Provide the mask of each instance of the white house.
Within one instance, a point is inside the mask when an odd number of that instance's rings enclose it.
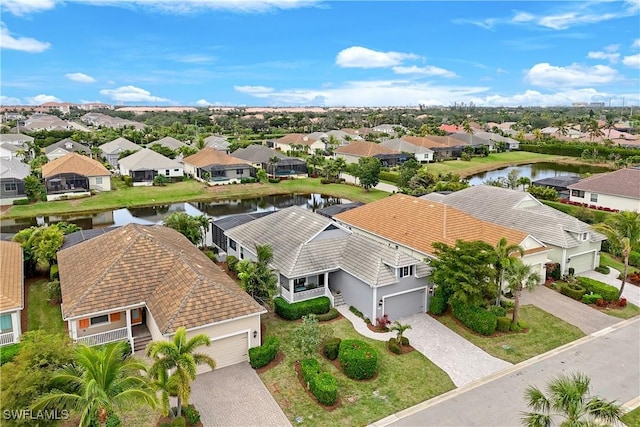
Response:
[[[24,307],[24,285],[23,262],[23,250],[19,243],[7,241],[0,241],[0,290],[1,294],[0,301],[0,346],[11,344],[19,342],[21,334],[21,312]]]
[[[163,175],[168,178],[180,178],[184,176],[184,171],[183,164],[162,155],[152,150],[145,148],[119,160],[118,163],[121,176],[132,176],[134,186],[147,185],[152,185],[156,176]]]
[[[570,194],[569,201],[584,204],[590,207],[614,210],[627,210],[640,212],[640,167],[617,170],[613,172],[595,175],[581,180],[576,183],[569,186]]]

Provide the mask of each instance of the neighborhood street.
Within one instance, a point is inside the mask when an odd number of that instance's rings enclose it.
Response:
[[[523,398],[523,391],[530,385],[544,388],[549,380],[560,374],[579,372],[584,373],[591,378],[591,394],[610,400],[615,400],[622,404],[626,403],[640,395],[640,319],[633,319],[593,334],[578,341],[576,345],[570,345],[547,357],[535,358],[509,369],[495,379],[455,390],[376,422],[373,426],[520,426],[520,412],[528,410]]]

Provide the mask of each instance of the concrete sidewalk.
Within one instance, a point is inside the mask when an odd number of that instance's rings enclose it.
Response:
[[[620,289],[621,281],[618,277],[621,273],[617,270],[610,267],[610,273],[606,275],[592,270],[578,275],[581,276],[591,278],[616,287],[618,289]],[[640,287],[632,284],[626,283],[622,296],[627,299],[627,301],[637,306],[640,306]]]

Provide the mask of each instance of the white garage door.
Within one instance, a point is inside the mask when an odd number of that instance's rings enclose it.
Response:
[[[240,334],[212,341],[211,346],[198,348],[196,352],[202,352],[212,357],[216,362],[216,369],[218,369],[248,360],[248,334],[245,332]],[[209,366],[198,366],[198,374],[210,371]]]
[[[577,274],[592,270],[594,268],[593,264],[594,260],[594,252],[589,252],[584,254],[576,256],[570,256],[569,267],[575,268],[575,274]]]
[[[396,320],[413,314],[426,312],[425,303],[425,289],[420,289],[420,290],[409,292],[394,296],[384,298],[383,312],[388,315],[390,320]]]

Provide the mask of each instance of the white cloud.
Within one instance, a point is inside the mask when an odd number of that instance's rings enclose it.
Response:
[[[56,2],[53,0],[2,0],[2,8],[14,15],[20,16],[52,9],[55,7]]]
[[[549,65],[549,63],[538,63],[526,72],[525,79],[532,84],[543,87],[582,87],[610,83],[614,81],[618,78],[618,74],[616,70],[608,66],[602,65],[596,65],[591,67],[575,64],[566,67]]]
[[[249,94],[261,94],[270,93],[274,91],[274,89],[269,87],[261,86],[254,86],[247,85],[243,86],[234,86],[234,89],[239,92]]]
[[[634,54],[636,55],[625,56],[622,61],[623,64],[630,67],[635,68],[639,68],[640,70],[640,54]]]
[[[197,101],[196,100],[195,105],[197,105],[203,107],[205,107],[213,105],[212,103],[204,99],[201,99]]]
[[[77,0],[89,5],[102,6],[112,6],[116,7],[145,9],[154,12],[174,14],[191,14],[219,10],[242,13],[262,13],[306,7],[318,5],[320,0]]]
[[[26,98],[26,103],[29,105],[40,105],[49,102],[63,102],[60,99],[52,95],[51,95],[40,94],[35,96]]]
[[[4,95],[0,95],[0,105],[6,106],[7,105],[20,105],[21,103],[19,98],[6,96]]]
[[[518,12],[512,19],[511,21],[515,23],[529,22],[535,19],[535,16],[529,13],[525,12]]]
[[[151,95],[151,93],[147,90],[130,85],[124,86],[114,89],[104,89],[100,90],[100,94],[104,95],[117,102],[166,102],[170,101],[169,99]]]
[[[575,12],[569,12],[561,14],[545,16],[538,20],[539,25],[549,28],[559,30],[563,30],[569,28],[574,25],[583,24],[591,24],[619,17],[615,14],[610,13],[608,14],[582,14]]]
[[[412,66],[396,66],[391,69],[397,74],[415,74],[427,76],[437,76],[449,78],[458,77],[454,72],[438,67],[433,66],[429,66],[419,67],[414,65]]]
[[[186,63],[205,63],[212,62],[215,58],[212,56],[200,54],[188,54],[184,55],[173,55],[168,58],[177,62]]]
[[[69,73],[65,74],[65,75],[69,80],[82,83],[92,83],[96,81],[95,78],[92,77],[86,74],[78,72],[79,73]]]
[[[640,39],[636,39],[636,41],[635,39],[631,46],[633,48],[640,48]]]
[[[611,62],[612,63],[617,63],[619,59],[620,55],[619,53],[615,52],[593,51],[587,54],[588,58],[595,59],[607,60]]]
[[[0,48],[5,49],[17,50],[29,53],[39,53],[45,51],[50,47],[50,43],[46,42],[42,42],[32,38],[24,37],[13,37],[4,23],[0,23]]]
[[[359,46],[352,46],[339,52],[336,58],[336,64],[341,67],[350,68],[373,68],[390,67],[400,65],[404,60],[411,59],[418,59],[417,55],[411,53],[393,52],[394,51],[385,52],[377,51]]]

